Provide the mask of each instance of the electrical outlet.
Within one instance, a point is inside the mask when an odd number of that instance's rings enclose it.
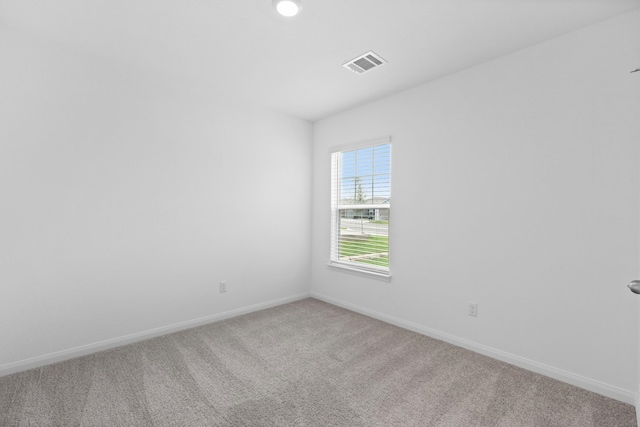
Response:
[[[470,316],[477,317],[478,315],[478,304],[476,303],[469,302],[468,305],[468,315]]]
[[[219,291],[220,293],[224,293],[227,292],[227,281],[220,281],[219,285],[220,287]]]

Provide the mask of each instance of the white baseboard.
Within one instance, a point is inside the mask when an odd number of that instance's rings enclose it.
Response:
[[[636,393],[632,392],[597,381],[560,369],[477,343],[442,332],[414,323],[346,302],[315,292],[310,292],[312,297],[391,324],[479,353],[490,357],[557,380],[636,406],[638,412],[638,403]]]
[[[299,300],[310,297],[310,292],[290,296],[265,302],[195,319],[153,329],[106,340],[44,355],[6,364],[0,366],[0,377],[54,363],[86,355],[159,336],[230,318]]]

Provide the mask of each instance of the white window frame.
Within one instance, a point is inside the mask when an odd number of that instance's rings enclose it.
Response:
[[[330,151],[331,157],[331,216],[330,239],[330,253],[328,267],[342,271],[386,281],[390,281],[391,277],[391,193],[392,169],[391,136],[352,144],[332,147]],[[340,167],[338,160],[341,153],[372,147],[389,144],[389,204],[376,204],[372,203],[359,205],[340,205]],[[388,231],[389,239],[389,245],[388,254],[389,266],[385,268],[372,265],[341,260],[339,254],[340,234],[340,211],[346,209],[389,209]]]

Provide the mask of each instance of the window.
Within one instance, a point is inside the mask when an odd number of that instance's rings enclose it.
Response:
[[[347,151],[333,152],[331,158],[331,249],[329,265],[346,268],[385,277],[390,277],[389,260],[389,231],[391,191],[391,145],[389,139],[370,143],[364,147]]]

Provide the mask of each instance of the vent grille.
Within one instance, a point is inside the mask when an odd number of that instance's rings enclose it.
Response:
[[[387,63],[383,58],[371,51],[368,52],[353,59],[343,64],[343,68],[344,67],[358,74],[362,74],[373,69],[383,65]]]

